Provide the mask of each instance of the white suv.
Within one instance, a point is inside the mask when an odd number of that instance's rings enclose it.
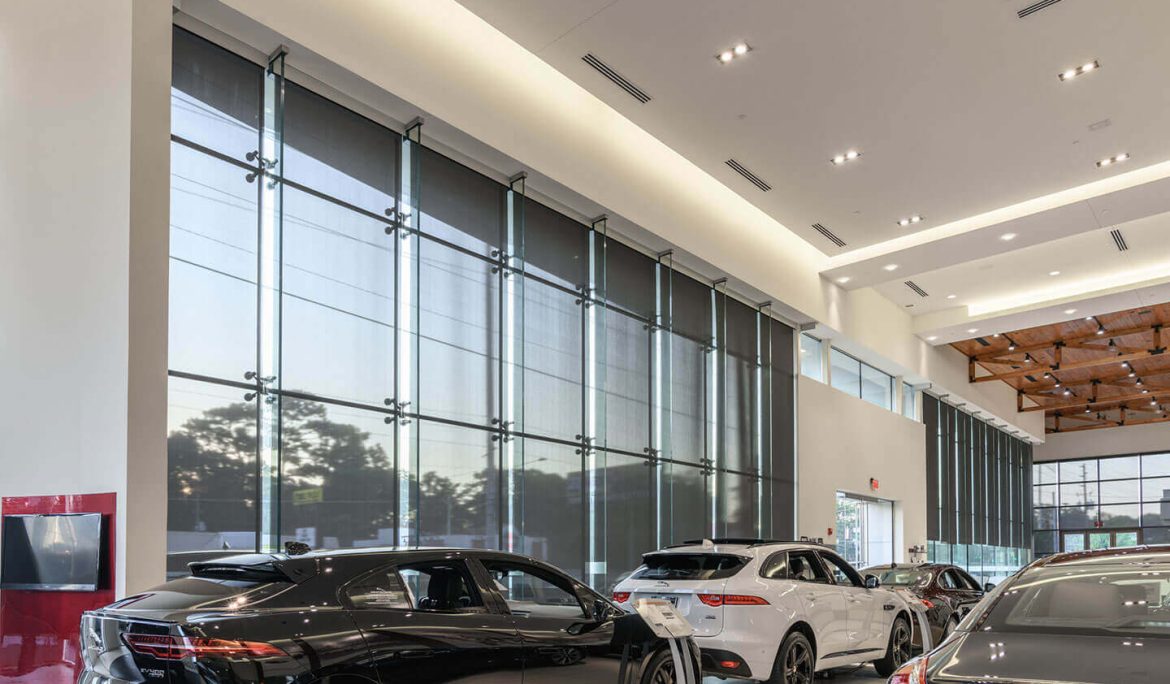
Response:
[[[834,552],[816,544],[742,539],[715,539],[669,547],[643,556],[643,565],[614,588],[613,600],[629,610],[639,599],[660,599],[672,602],[695,629],[695,641],[701,647],[704,671],[715,676],[765,680],[774,684],[810,684],[815,672],[845,665],[873,661],[880,676],[887,677],[910,658],[912,634],[911,610],[895,592],[879,588],[877,577],[862,578],[855,569]]]

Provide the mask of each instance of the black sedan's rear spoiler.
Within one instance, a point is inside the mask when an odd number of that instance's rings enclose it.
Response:
[[[266,554],[244,554],[187,564],[192,576],[201,578],[249,581],[289,582],[298,584],[318,574],[316,558],[288,558],[282,555]]]

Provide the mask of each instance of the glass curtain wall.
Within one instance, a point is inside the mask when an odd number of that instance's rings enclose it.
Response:
[[[273,549],[294,538],[318,548],[388,545],[442,545],[508,549],[543,558],[600,587],[637,565],[641,553],[667,543],[702,537],[792,535],[794,515],[793,395],[794,333],[763,308],[743,304],[718,284],[702,283],[678,272],[668,254],[653,259],[609,237],[604,219],[586,226],[527,197],[523,176],[503,185],[426,147],[417,125],[400,134],[284,78],[282,54],[258,65],[176,27],[173,88],[168,550]]]
[[[1034,551],[1038,557],[1058,552],[1170,543],[1170,452],[1035,463],[1032,467],[1033,489]]]
[[[1030,444],[934,396],[922,393],[922,415],[926,433],[928,538],[928,558],[933,561],[955,563],[983,581],[997,582],[1030,560],[1032,541],[1031,499],[1032,449]]]

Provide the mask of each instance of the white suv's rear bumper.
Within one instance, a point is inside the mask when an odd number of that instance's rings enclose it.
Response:
[[[715,675],[763,680],[769,678],[778,646],[778,635],[762,633],[744,633],[733,635],[724,632],[715,636],[694,636],[694,641],[702,651],[704,671]],[[728,659],[741,661],[746,668],[727,669],[719,666],[720,662]]]

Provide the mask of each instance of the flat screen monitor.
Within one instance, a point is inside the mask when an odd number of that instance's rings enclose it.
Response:
[[[0,532],[0,589],[51,591],[95,591],[103,584],[103,515],[87,514],[4,515]]]

